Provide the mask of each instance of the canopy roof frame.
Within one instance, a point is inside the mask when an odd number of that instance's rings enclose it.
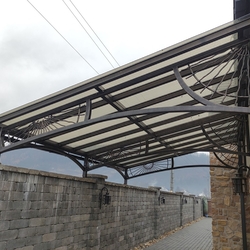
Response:
[[[249,56],[248,50],[250,39],[244,36],[239,39],[237,33],[243,33],[250,28],[250,14],[227,24],[151,55],[88,80],[46,97],[0,115],[1,142],[0,153],[26,147],[34,147],[68,156],[72,159],[86,172],[104,166],[115,168],[126,179],[174,168],[174,163],[173,159],[177,156],[200,151],[214,152],[226,154],[235,154],[250,156],[248,142],[241,153],[227,147],[236,144],[238,140],[236,131],[243,123],[246,130],[246,121],[237,117],[249,116],[249,107],[237,107],[238,98],[249,98],[249,96],[239,96],[239,88],[236,83],[246,72],[237,68],[237,64],[244,63]],[[168,163],[162,167],[156,167],[161,165],[164,160]],[[226,126],[220,126],[224,121]],[[224,166],[229,167],[224,160]]]

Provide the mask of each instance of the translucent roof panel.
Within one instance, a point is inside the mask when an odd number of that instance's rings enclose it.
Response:
[[[80,165],[85,172],[103,166],[115,168],[126,178],[131,178],[138,175],[162,170],[162,161],[167,162],[167,168],[171,166],[173,159],[177,156],[199,151],[216,152],[227,152],[226,147],[237,144],[237,131],[249,112],[248,103],[249,95],[248,90],[250,86],[241,85],[242,79],[249,78],[249,38],[237,35],[250,27],[250,15],[226,24],[200,35],[108,72],[72,86],[53,94],[0,115],[1,141],[0,153],[24,147],[36,147],[68,156]]]

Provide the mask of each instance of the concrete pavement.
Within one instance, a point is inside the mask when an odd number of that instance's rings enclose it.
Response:
[[[146,248],[148,250],[212,250],[212,219],[210,218],[205,218],[205,217],[199,221],[188,226],[168,236],[154,244]]]

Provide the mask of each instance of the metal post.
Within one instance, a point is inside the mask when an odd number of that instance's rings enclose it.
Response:
[[[234,19],[236,19],[250,13],[250,1],[244,0],[234,0]],[[246,226],[245,208],[245,204],[244,193],[243,192],[240,193],[241,213],[242,235],[243,250],[247,250],[247,245]],[[242,127],[238,128],[238,134],[239,138],[238,145],[238,151],[240,152],[244,152],[245,150],[245,144],[246,140],[249,141],[249,138],[245,138],[249,136],[248,132],[248,128],[246,131],[246,121],[249,119],[245,116],[242,123]],[[238,161],[239,167],[243,165],[243,164],[246,165],[246,157],[239,155]],[[238,100],[238,106],[243,106],[247,107],[248,105],[248,100],[244,99],[246,100]],[[244,92],[244,82],[243,77],[239,83],[240,90],[243,94]],[[244,36],[249,36],[249,33],[248,35],[244,34],[244,31],[240,31],[238,34],[238,38],[248,38]],[[245,85],[249,86],[249,82]],[[242,66],[240,65],[237,67],[239,68]],[[244,127],[245,131],[243,133],[243,129]],[[248,81],[248,78],[247,80],[244,81]]]
[[[89,168],[89,164],[88,159],[86,156],[84,159],[84,169],[82,175],[82,177],[86,177],[87,179],[87,173]]]
[[[83,178],[87,178],[87,171],[83,171],[82,176]]]
[[[245,206],[244,191],[243,193],[241,189],[240,196],[241,211],[241,215],[242,233],[242,238],[243,250],[247,250],[247,244],[246,227],[246,223],[245,210]],[[242,132],[242,128],[243,127],[239,126],[239,130],[238,134],[239,138],[238,145],[238,151],[240,152],[244,151],[244,148],[242,146],[242,141],[244,140],[244,136]],[[239,167],[243,165],[243,161],[244,163],[246,161],[242,155],[239,155],[238,157],[238,161]],[[240,170],[242,171],[242,169]],[[242,174],[244,173],[240,173]]]
[[[245,115],[241,117],[240,125],[238,128],[238,152],[245,152],[246,148],[245,142],[246,140],[246,136],[248,136],[246,133],[246,124],[247,118]],[[241,214],[242,234],[242,236],[243,250],[247,250],[247,245],[246,226],[245,207],[244,191],[240,193]],[[238,166],[246,165],[246,156],[238,155]],[[239,98],[238,102],[238,106],[248,106],[248,103],[247,105],[246,100],[242,100]],[[241,83],[243,82],[242,79],[240,83],[239,81],[240,89],[240,94],[244,92],[244,84]],[[243,171],[242,168],[241,171]],[[243,174],[243,172],[240,173]]]

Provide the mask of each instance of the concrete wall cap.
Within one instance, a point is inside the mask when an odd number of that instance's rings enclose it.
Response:
[[[176,195],[176,193],[171,191],[169,191],[161,190],[161,193],[165,194]]]
[[[87,177],[92,178],[105,179],[103,180],[108,179],[108,176],[104,175],[96,174],[87,174]]]
[[[0,171],[6,171],[20,173],[25,174],[42,176],[47,177],[63,179],[88,182],[95,183],[96,183],[96,179],[92,178],[85,178],[74,176],[69,175],[61,174],[50,172],[24,168],[18,167],[9,166],[0,164]]]
[[[149,189],[152,189],[159,190],[163,187],[150,186],[149,185]]]

